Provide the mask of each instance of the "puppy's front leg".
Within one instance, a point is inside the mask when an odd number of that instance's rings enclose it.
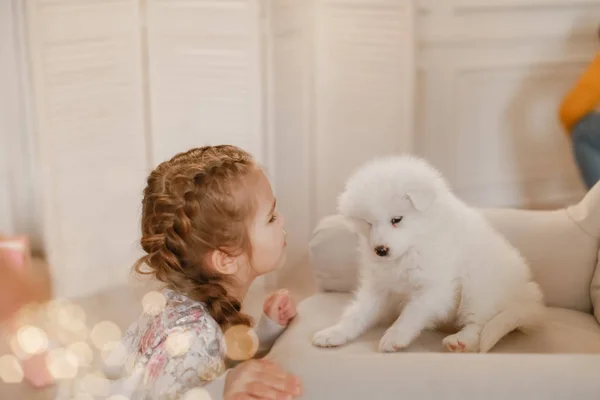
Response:
[[[413,340],[427,327],[439,317],[446,313],[449,306],[446,301],[442,299],[437,291],[428,289],[428,290],[416,294],[411,298],[398,318],[386,332],[380,341],[378,349],[382,352],[396,352],[408,347]]]
[[[318,347],[335,347],[343,345],[350,341],[355,339],[377,323],[380,320],[385,303],[386,294],[376,290],[368,284],[362,286],[358,291],[351,305],[345,311],[340,320],[337,324],[316,333],[313,339],[313,344]]]

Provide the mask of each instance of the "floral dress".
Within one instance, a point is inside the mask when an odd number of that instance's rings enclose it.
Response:
[[[232,364],[226,356],[226,347],[223,333],[220,327],[210,315],[204,304],[170,290],[162,291],[166,301],[165,309],[157,315],[144,314],[125,332],[121,345],[106,361],[105,372],[106,376],[113,380],[111,395],[122,395],[132,400],[160,400],[183,399],[186,392],[195,388],[212,386],[213,400],[222,398],[223,374]],[[258,355],[266,353],[284,329],[264,315],[255,329],[259,342]]]

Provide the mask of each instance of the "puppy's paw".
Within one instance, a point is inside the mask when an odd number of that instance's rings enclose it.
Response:
[[[402,350],[409,346],[411,340],[400,330],[391,328],[386,331],[384,335],[381,339],[379,343],[379,352],[397,352]]]
[[[479,335],[472,333],[463,331],[459,331],[458,333],[448,336],[443,339],[442,343],[444,347],[447,351],[454,352],[479,352]]]
[[[327,328],[316,333],[313,338],[313,345],[317,347],[336,347],[344,345],[348,342],[350,338],[343,331],[338,325],[334,325],[334,326]]]

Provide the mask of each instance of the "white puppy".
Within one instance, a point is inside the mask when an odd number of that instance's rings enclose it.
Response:
[[[317,333],[313,340],[314,345],[321,347],[340,346],[356,338],[391,314],[395,320],[380,341],[379,350],[383,352],[399,351],[407,347],[424,330],[451,324],[459,331],[443,339],[443,346],[449,351],[464,352],[486,352],[510,331],[538,322],[545,309],[541,290],[533,280],[529,267],[515,248],[489,225],[479,212],[467,206],[452,193],[442,176],[424,160],[408,156],[399,156],[376,160],[366,164],[351,176],[339,198],[338,211],[345,216],[359,235],[362,266],[360,284],[354,299],[337,324]]]

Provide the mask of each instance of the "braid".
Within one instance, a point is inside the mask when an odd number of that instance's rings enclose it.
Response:
[[[254,212],[253,203],[247,199],[238,199],[240,190],[244,185],[244,178],[256,170],[256,164],[249,154],[234,146],[223,145],[197,148],[177,155],[170,160],[162,163],[148,177],[143,199],[141,246],[147,254],[139,259],[133,267],[138,274],[150,274],[173,289],[205,304],[212,317],[223,327],[240,324],[251,325],[253,320],[242,312],[241,301],[227,293],[226,286],[234,282],[207,265],[206,260],[212,251],[219,250],[232,255],[251,252],[247,225]],[[144,265],[149,269],[142,269]]]

